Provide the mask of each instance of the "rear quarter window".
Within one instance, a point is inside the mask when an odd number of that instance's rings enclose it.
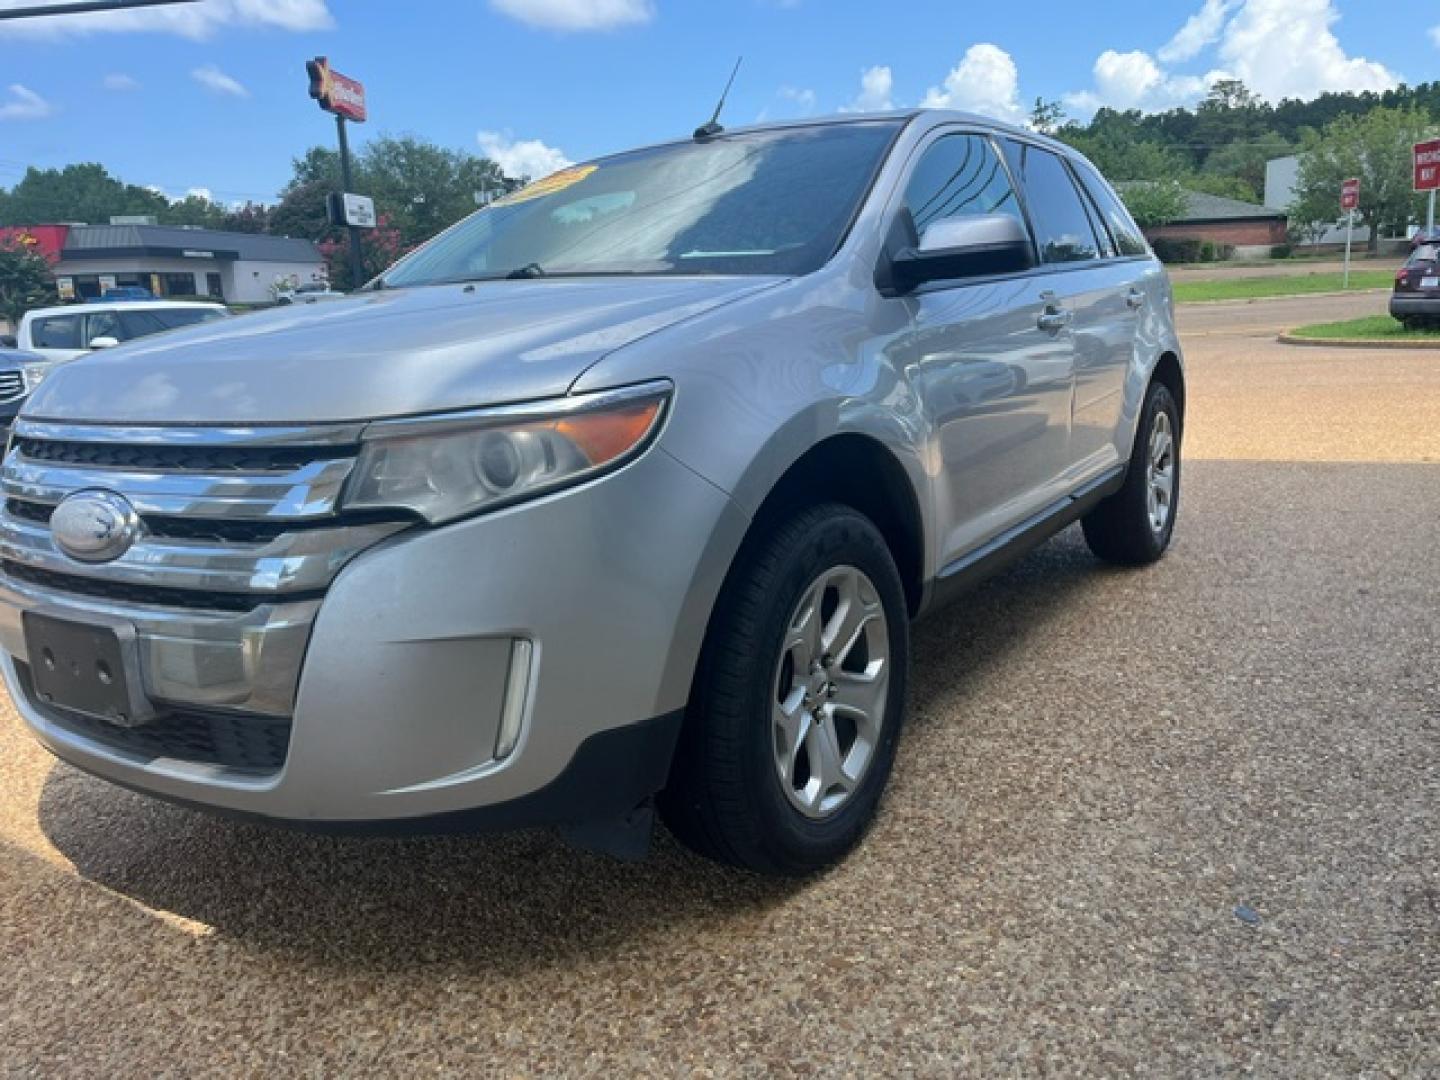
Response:
[[[1091,165],[1077,160],[1074,165],[1084,187],[1098,209],[1114,240],[1121,256],[1143,256],[1150,252],[1145,237],[1111,187]]]

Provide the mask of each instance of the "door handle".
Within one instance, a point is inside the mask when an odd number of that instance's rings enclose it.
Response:
[[[1145,305],[1145,294],[1137,288],[1131,288],[1126,295],[1126,304],[1132,310],[1138,310]]]
[[[1070,325],[1074,318],[1073,310],[1050,308],[1038,317],[1038,325],[1040,329],[1049,332],[1058,332]]]

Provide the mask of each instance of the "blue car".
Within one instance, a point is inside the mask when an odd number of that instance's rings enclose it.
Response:
[[[151,291],[141,286],[118,286],[105,292],[99,299],[102,302],[133,301],[147,301],[155,299]]]

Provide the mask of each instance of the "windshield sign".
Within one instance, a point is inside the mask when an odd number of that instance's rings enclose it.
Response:
[[[736,135],[639,151],[564,170],[493,203],[398,264],[382,280],[387,288],[479,280],[624,274],[647,275],[741,274],[798,276],[820,268],[836,250],[898,126],[896,122],[861,122]]]

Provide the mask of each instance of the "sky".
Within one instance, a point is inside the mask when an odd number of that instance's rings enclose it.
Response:
[[[308,99],[304,60],[326,54],[336,69],[367,84],[371,120],[351,137],[409,134],[494,157],[512,175],[541,176],[572,161],[686,134],[708,117],[737,56],[746,58],[724,117],[730,124],[914,105],[959,107],[1009,119],[1022,119],[1037,97],[1063,102],[1069,115],[1084,119],[1100,106],[1154,110],[1195,103],[1216,78],[1239,77],[1269,101],[1440,80],[1440,0],[1029,0],[1025,4],[959,0],[380,0],[201,0],[172,7],[0,22],[0,185],[13,185],[27,168],[98,160],[125,181],[156,187],[174,197],[198,191],[222,201],[273,200],[290,176],[290,161],[311,145],[335,143],[334,123]],[[35,0],[0,0],[0,9],[26,6]]]

